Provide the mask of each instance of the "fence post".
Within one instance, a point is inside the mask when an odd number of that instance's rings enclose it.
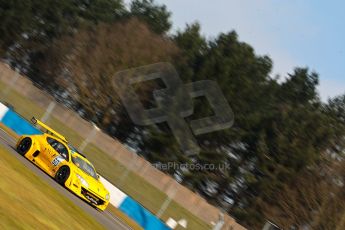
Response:
[[[225,222],[224,219],[224,215],[225,214],[221,213],[219,214],[219,218],[215,226],[214,226],[212,230],[221,230]]]
[[[172,193],[171,191],[170,193],[168,189],[168,197],[167,198],[163,203],[160,209],[157,213],[156,215],[158,218],[162,218],[161,217],[167,209],[170,204],[175,196],[175,195],[177,191],[176,187],[174,186],[174,182],[173,185],[174,187],[172,189]]]
[[[86,147],[92,139],[100,129],[93,123],[92,123],[94,128],[93,129],[89,134],[85,140],[83,141],[81,145],[80,145],[78,150],[82,152]]]
[[[122,174],[120,178],[119,177],[118,182],[119,186],[122,186],[123,182],[127,177],[131,171],[131,170],[135,164],[138,157],[136,153],[131,152],[132,154],[132,158],[130,164],[128,166],[124,166],[126,169]]]
[[[55,108],[56,104],[53,100],[48,106],[45,113],[44,114],[41,118],[42,123],[43,122],[46,122],[48,119],[50,115],[54,108]]]

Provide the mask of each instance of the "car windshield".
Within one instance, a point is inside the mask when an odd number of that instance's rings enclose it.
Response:
[[[91,165],[87,162],[81,158],[77,156],[73,156],[72,159],[73,163],[79,168],[89,175],[96,179],[97,179],[97,174],[94,169],[92,165]]]

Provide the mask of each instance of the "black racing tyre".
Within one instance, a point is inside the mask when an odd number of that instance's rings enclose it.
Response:
[[[61,166],[55,175],[55,179],[59,184],[64,185],[70,174],[70,168],[67,166],[62,166],[62,168]]]
[[[19,144],[17,147],[17,150],[19,154],[23,156],[30,150],[32,143],[32,142],[31,138],[27,137],[25,137]]]

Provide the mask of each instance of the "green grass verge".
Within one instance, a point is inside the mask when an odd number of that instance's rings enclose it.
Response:
[[[26,167],[7,151],[0,147],[0,169],[1,173],[0,186],[0,198],[1,202],[0,209],[0,229],[88,229],[104,229],[100,224],[78,207],[72,203],[69,199],[63,196]]]
[[[99,173],[127,194],[132,197],[153,213],[156,214],[167,197],[165,194],[150,184],[138,175],[132,172],[128,172],[125,166],[120,163],[103,152],[93,144],[89,144],[84,151],[84,153],[91,161],[95,166]],[[20,114],[27,119],[31,119],[32,116],[39,118],[44,114],[45,110],[40,107],[36,104],[11,89],[5,97],[0,94],[0,99],[14,106],[15,110]],[[185,219],[188,221],[188,229],[193,229],[202,230],[211,229],[211,226],[206,223],[194,215],[173,200],[161,217],[164,221],[170,217],[176,220]],[[51,116],[50,117],[47,122],[47,124],[65,136],[73,145],[78,146],[82,143],[83,139],[74,131],[58,120]],[[0,81],[0,91],[4,91],[5,85]]]
[[[121,211],[117,208],[109,204],[107,208],[107,212],[108,211],[112,213],[117,217],[123,221],[125,223],[133,230],[145,230],[142,227],[128,216]]]

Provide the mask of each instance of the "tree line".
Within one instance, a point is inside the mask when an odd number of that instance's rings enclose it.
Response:
[[[345,95],[337,96],[326,103],[321,101],[318,93],[319,75],[306,68],[298,67],[281,76],[272,76],[273,61],[267,56],[258,55],[250,45],[239,40],[235,31],[222,33],[212,39],[205,39],[198,23],[190,24],[184,29],[171,34],[171,14],[166,7],[151,0],[133,0],[127,8],[121,0],[39,0],[10,1],[0,0],[0,53],[4,61],[28,75],[32,81],[46,90],[67,106],[79,113],[83,118],[94,122],[107,133],[135,149],[137,153],[153,163],[161,163],[230,165],[214,169],[194,170],[186,168],[167,168],[164,172],[236,218],[240,223],[253,229],[260,229],[267,218],[288,230],[306,227],[314,229],[342,229],[345,225],[344,169]],[[150,126],[138,126],[133,123],[110,82],[115,72],[159,62],[169,62],[173,64],[183,82],[187,83],[203,80],[213,80],[217,82],[234,112],[235,120],[233,128],[196,136],[201,152],[195,156],[186,156],[174,139],[169,126],[165,122]],[[165,87],[158,80],[135,85],[137,93],[147,109],[157,106],[151,91]],[[187,122],[213,114],[205,97],[194,99],[194,114],[186,118]]]

